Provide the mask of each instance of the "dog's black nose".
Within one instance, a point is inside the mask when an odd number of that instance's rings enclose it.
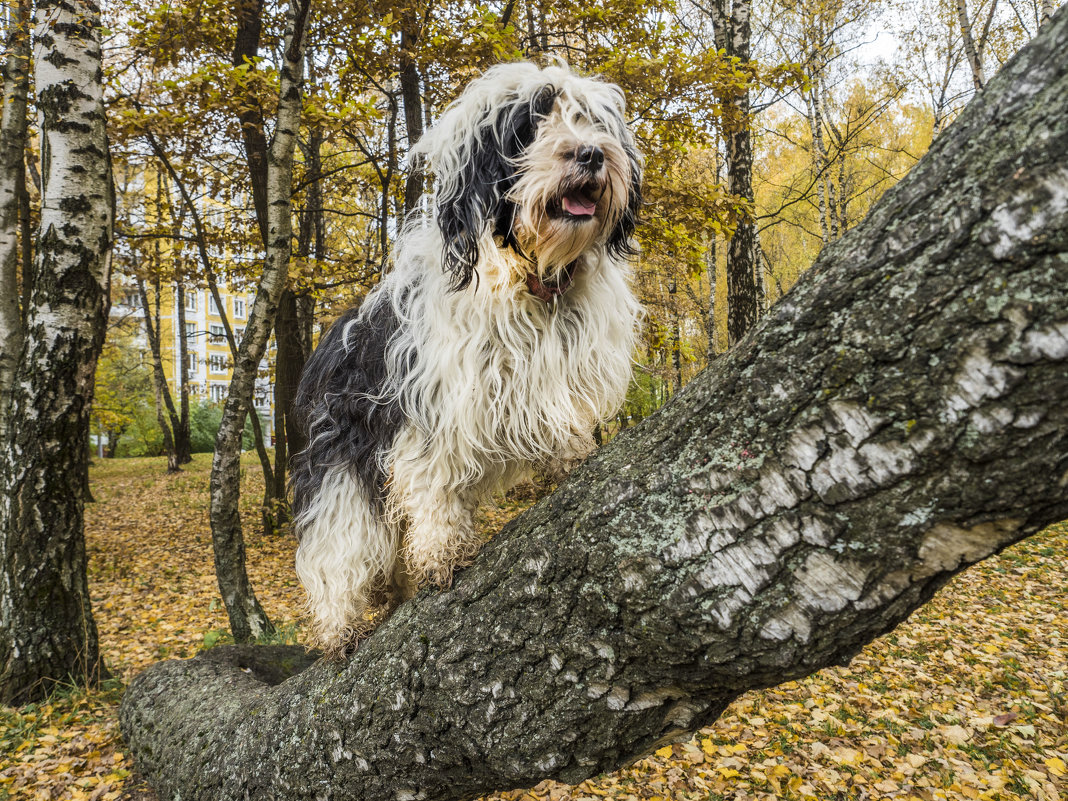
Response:
[[[600,169],[604,162],[604,153],[601,148],[591,145],[582,145],[577,149],[575,157],[578,164],[588,167],[590,170],[595,171]]]

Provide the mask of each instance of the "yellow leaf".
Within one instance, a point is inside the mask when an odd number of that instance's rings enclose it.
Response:
[[[1045,760],[1045,765],[1054,776],[1060,777],[1065,776],[1068,771],[1068,767],[1064,761],[1058,757],[1054,757]]]
[[[670,758],[673,752],[672,750],[672,746],[665,746],[655,751],[656,756],[663,758]]]

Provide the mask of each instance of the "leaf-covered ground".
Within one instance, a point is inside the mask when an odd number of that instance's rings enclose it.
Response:
[[[687,799],[1023,799],[1068,801],[1068,601],[1068,525],[1062,523],[956,578],[936,599],[895,632],[868,647],[851,665],[740,698],[716,724],[685,744],[665,748],[625,770],[571,787],[546,782],[531,791],[499,794],[494,801]],[[104,461],[93,468],[92,487],[97,501],[86,510],[90,581],[105,663],[117,678],[92,691],[66,687],[44,703],[18,709],[0,708],[0,799],[154,799],[134,775],[117,730],[117,706],[124,682],[156,660],[194,655],[198,649],[227,639],[225,617],[215,586],[207,513],[208,455],[202,455],[179,476],[166,476],[162,459]],[[299,589],[292,568],[294,543],[291,538],[260,536],[257,507],[263,481],[251,460],[245,470],[243,501],[251,576],[260,598],[288,641],[298,636]],[[524,505],[517,501],[486,512],[482,521],[493,530]]]

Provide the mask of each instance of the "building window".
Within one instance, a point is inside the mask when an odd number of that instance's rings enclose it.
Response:
[[[185,322],[185,333],[186,339],[193,339],[196,335],[196,328],[195,323]]]
[[[224,373],[228,370],[227,358],[220,354],[211,354],[209,357],[209,371],[213,373]]]
[[[216,316],[221,316],[217,305],[213,296],[208,298],[208,302],[209,314]]]
[[[240,346],[244,336],[245,329],[243,326],[238,328],[234,329],[235,341],[236,345]]]
[[[190,375],[196,374],[198,370],[198,355],[195,353],[187,353],[187,373]]]
[[[185,293],[185,307],[187,311],[197,312],[198,307],[198,298],[199,292],[196,290],[187,290]]]
[[[211,324],[209,327],[209,343],[214,344],[224,344],[226,341],[224,326],[216,324]]]
[[[222,402],[225,400],[227,392],[227,387],[225,384],[217,383],[213,383],[210,388],[210,396],[212,401],[217,403]]]
[[[234,317],[238,319],[244,319],[246,316],[246,301],[241,298],[233,297]]]

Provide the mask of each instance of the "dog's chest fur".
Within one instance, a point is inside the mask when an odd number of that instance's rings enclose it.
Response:
[[[419,292],[409,292],[394,307],[401,321],[400,334],[391,341],[386,357],[392,390],[412,431],[403,447],[438,450],[441,460],[494,464],[503,469],[515,462],[542,464],[569,450],[577,438],[587,438],[595,425],[623,401],[629,381],[637,305],[620,269],[607,269],[595,257],[577,270],[572,287],[550,305],[519,288],[511,294],[486,291],[449,292],[443,287],[423,286]],[[384,293],[398,299],[407,276],[394,273]],[[484,281],[494,280],[490,270]]]

